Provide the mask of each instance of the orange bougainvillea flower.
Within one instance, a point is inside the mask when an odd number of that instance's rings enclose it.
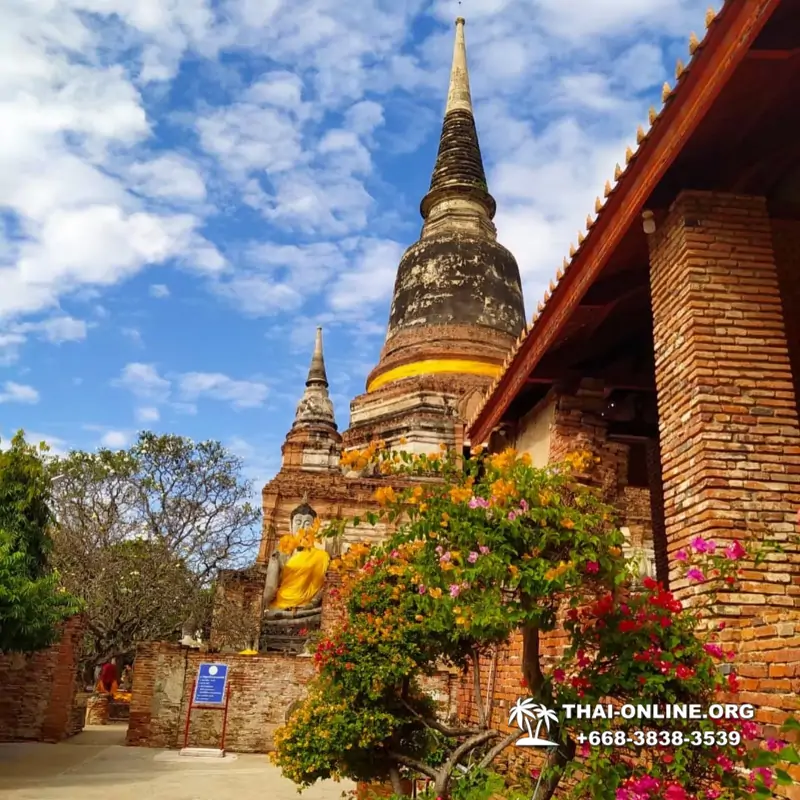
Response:
[[[568,518],[561,520],[561,526],[568,529],[572,529],[576,526],[575,525],[574,521]]]
[[[439,588],[431,588],[428,592],[429,595],[435,599],[439,599],[442,595],[442,590]]]
[[[289,555],[293,553],[299,545],[299,538],[291,534],[286,534],[279,539],[278,549],[282,554]]]
[[[621,549],[617,547],[611,547],[609,548],[609,552],[612,556],[616,557],[619,557],[622,553]]]
[[[389,486],[390,487],[380,487],[375,491],[374,498],[381,506],[383,506],[389,503],[394,503],[397,498],[393,487]]]

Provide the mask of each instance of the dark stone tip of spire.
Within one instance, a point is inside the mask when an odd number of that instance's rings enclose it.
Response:
[[[315,345],[307,380],[305,385],[322,384],[327,387],[328,383],[324,361],[322,342],[322,328],[318,327],[316,332]]]

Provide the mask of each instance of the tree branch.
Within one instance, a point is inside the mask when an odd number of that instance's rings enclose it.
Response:
[[[539,698],[544,682],[544,678],[540,664],[540,652],[539,629],[536,625],[526,625],[522,627],[523,639],[522,666],[522,672],[530,692],[535,697]]]
[[[415,710],[405,699],[401,698],[401,702],[412,715],[426,726],[438,731],[448,737],[457,737],[474,735],[483,732],[478,728],[451,728],[443,724],[437,720],[425,717]]]
[[[399,796],[404,796],[404,793],[399,771],[396,766],[389,767],[390,780],[394,793]]]
[[[512,731],[490,750],[479,763],[479,768],[484,769],[488,768],[495,758],[505,749],[515,741],[522,733],[522,731]]]
[[[414,770],[434,780],[437,778],[437,772],[431,767],[423,762],[406,755],[392,751],[388,751],[388,755],[397,762]]]
[[[435,784],[435,792],[436,796],[446,796],[451,775],[453,770],[458,763],[462,756],[482,744],[499,736],[499,732],[494,730],[485,730],[468,739],[464,742],[451,753],[449,757],[441,767],[436,775]]]
[[[486,729],[486,710],[483,703],[481,688],[480,663],[477,648],[472,650],[473,680],[473,686],[479,725],[481,729]]]
[[[551,752],[546,769],[549,773],[547,778],[542,780],[541,789],[541,800],[551,800],[559,785],[563,774],[563,768],[574,758],[576,751],[575,741],[568,737],[566,742],[561,744]],[[560,737],[560,726],[557,726],[553,732],[553,740],[558,741]]]

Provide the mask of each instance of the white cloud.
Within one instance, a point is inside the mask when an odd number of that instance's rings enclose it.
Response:
[[[130,441],[130,434],[126,432],[117,430],[107,430],[100,439],[100,446],[115,449],[121,449],[126,447]]]
[[[149,289],[149,293],[152,298],[162,299],[170,296],[170,292],[169,287],[163,284],[152,284]]]
[[[191,401],[206,396],[212,399],[230,402],[234,408],[251,408],[261,406],[268,395],[269,389],[265,384],[255,381],[235,380],[221,373],[210,373],[194,372],[181,375],[178,381],[180,391],[184,399]]]
[[[52,435],[29,430],[24,430],[25,441],[36,446],[43,442],[49,447],[49,456],[66,456],[68,449],[67,442],[63,439]],[[6,434],[4,431],[0,431],[0,450],[5,450],[9,448],[11,438],[16,432]]]
[[[6,381],[0,390],[0,403],[13,403],[34,404],[38,403],[40,396],[38,391],[34,388],[28,385],[21,384],[10,381]]]
[[[143,338],[140,330],[132,327],[124,327],[120,329],[120,333],[126,338],[130,340],[135,346],[143,346]]]
[[[160,420],[160,413],[158,407],[149,406],[137,408],[135,414],[137,421],[145,423],[156,422]]]
[[[172,200],[203,201],[207,195],[204,179],[196,167],[187,160],[173,153],[154,159],[133,164],[128,171],[132,184],[132,190],[152,198]]]
[[[238,380],[221,373],[194,372],[178,373],[167,378],[161,376],[154,365],[134,362],[125,365],[120,376],[112,382],[115,386],[128,390],[137,398],[149,401],[149,406],[138,408],[137,417],[140,421],[154,421],[158,419],[158,405],[168,403],[173,410],[186,414],[196,414],[196,402],[204,397],[229,403],[236,409],[260,407],[268,395],[269,389],[263,382],[254,380]]]
[[[113,382],[116,386],[126,389],[139,398],[156,402],[165,402],[170,394],[170,381],[160,376],[155,366],[151,364],[141,363],[128,363],[123,369],[120,377]]]

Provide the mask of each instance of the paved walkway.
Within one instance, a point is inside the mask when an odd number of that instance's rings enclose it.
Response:
[[[124,747],[125,726],[88,726],[83,733],[58,745],[28,743],[0,744],[0,796],[5,800],[265,800],[298,800],[297,787],[282,776],[265,755],[240,755],[217,759],[196,759],[178,756],[177,752]],[[354,788],[352,784],[328,782],[311,787],[303,793],[302,800],[338,800],[343,791]]]

